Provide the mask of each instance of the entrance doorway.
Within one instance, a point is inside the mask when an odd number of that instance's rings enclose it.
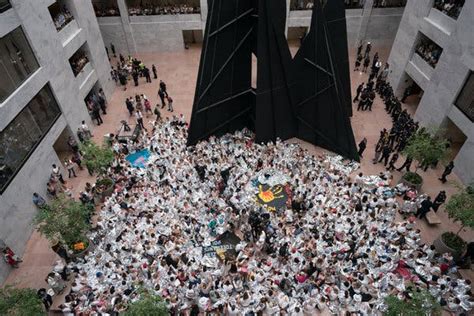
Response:
[[[404,89],[400,92],[402,94],[400,99],[403,100],[404,108],[407,109],[408,113],[413,116],[415,113],[420,103],[423,96],[424,92],[421,88],[409,75],[405,73]],[[404,99],[405,92],[409,95]]]
[[[440,127],[444,135],[444,137],[448,139],[450,143],[450,153],[449,160],[454,160],[463,146],[467,139],[467,137],[449,117],[446,117],[443,121]]]
[[[185,49],[187,49],[193,46],[199,47],[202,45],[203,39],[203,34],[202,30],[184,30],[182,31],[183,37],[183,41]]]

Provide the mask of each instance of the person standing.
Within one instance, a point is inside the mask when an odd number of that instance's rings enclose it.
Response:
[[[62,175],[59,167],[54,164],[52,164],[52,172],[51,174],[54,178],[59,180],[62,184],[65,184],[65,182]]]
[[[100,106],[96,103],[98,102],[93,102],[92,107],[92,112],[93,118],[97,120],[97,125],[101,126],[100,125],[104,122],[103,121],[100,114]]]
[[[139,75],[137,70],[135,70],[132,72],[132,76],[134,83],[134,85],[137,86],[139,85],[138,81]]]
[[[64,161],[65,166],[68,171],[68,178],[71,178],[71,173],[74,177],[78,177],[77,176],[74,169],[74,163],[69,159],[70,160],[66,159]]]
[[[131,102],[131,97],[129,98],[127,98],[125,102],[126,104],[127,109],[129,112],[130,116],[132,116],[134,111],[134,107],[132,101]]]
[[[359,45],[357,49],[357,55],[360,55],[362,53],[363,45],[364,45],[362,41],[361,42],[360,40]]]
[[[358,154],[360,158],[363,158],[363,152],[365,151],[367,144],[367,139],[364,137],[362,141],[359,143],[358,148],[359,146]]]
[[[118,76],[119,78],[120,83],[123,87],[124,89],[122,90],[126,91],[127,89],[127,78],[123,72],[121,71]]]
[[[432,207],[435,212],[437,212],[439,208],[446,200],[446,193],[443,189],[442,191],[440,191],[433,202],[433,203]]]
[[[432,204],[430,195],[424,200],[422,201],[421,206],[417,211],[418,212],[414,215],[418,218],[421,219],[425,217],[426,217],[426,215],[430,210],[433,204]]]
[[[83,170],[81,158],[81,156],[79,152],[75,152],[72,157],[71,160],[73,163],[77,164],[77,165],[81,171],[82,170]]]
[[[174,111],[173,106],[173,100],[168,94],[167,98],[168,102],[168,111],[172,112]]]
[[[372,45],[371,42],[368,42],[366,46],[365,52],[364,56],[365,55],[366,57],[369,56],[371,49]]]
[[[114,57],[117,57],[116,54],[115,46],[111,43],[111,50]]]
[[[356,94],[356,95],[354,99],[353,100],[354,103],[359,100],[359,97],[361,93],[363,90],[364,86],[364,82],[363,82],[357,87]]]
[[[145,67],[144,66],[143,72],[146,79],[147,84],[148,83],[151,83],[152,82],[150,74],[150,72],[149,68]]]
[[[84,136],[86,140],[89,140],[93,136],[90,129],[87,124],[86,124],[84,120],[81,123],[81,127],[80,127]]]
[[[355,71],[359,70],[362,62],[363,58],[362,54],[358,54],[355,62],[355,66],[354,71]]]
[[[155,65],[153,63],[152,65],[152,70],[154,77],[154,79],[157,79],[157,69]]]
[[[137,122],[137,123],[142,129],[147,130],[144,125],[143,121],[143,117],[142,113],[138,110],[137,109],[135,114]]]
[[[445,168],[445,169],[442,175],[439,179],[442,183],[445,183],[447,181],[446,177],[451,173],[454,167],[454,163],[452,160]]]

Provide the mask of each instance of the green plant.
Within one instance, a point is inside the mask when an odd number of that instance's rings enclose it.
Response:
[[[82,154],[83,161],[90,173],[96,172],[100,174],[105,174],[108,168],[114,160],[114,152],[109,146],[105,145],[100,146],[90,141],[89,141],[80,146],[80,150]]]
[[[168,316],[169,314],[167,307],[165,303],[161,297],[151,294],[143,290],[140,295],[140,299],[136,302],[129,304],[124,314],[126,316],[145,316],[149,315],[160,316]]]
[[[457,237],[463,228],[468,227],[474,230],[474,194],[471,187],[461,190],[452,196],[451,197],[446,205],[446,210],[450,219],[451,219],[455,222],[460,222],[461,227],[456,234]]]
[[[446,232],[441,235],[443,241],[445,245],[452,249],[457,253],[462,254],[462,253],[466,246],[466,242],[460,237],[454,233],[452,232]]]
[[[423,315],[430,316],[436,316],[441,315],[441,308],[439,304],[436,300],[427,290],[423,289],[416,290],[410,289],[409,294],[410,298],[405,300],[400,300],[396,295],[391,295],[384,299],[386,304],[387,304],[388,308],[384,315],[389,316],[419,316]]]
[[[99,179],[96,183],[96,186],[104,187],[107,188],[113,185],[113,181],[109,178],[101,178],[103,179]]]
[[[446,161],[449,153],[448,147],[449,141],[441,136],[443,134],[438,130],[428,130],[424,128],[420,128],[416,133],[409,138],[408,143],[403,152],[406,156],[419,162],[420,166],[426,166],[435,165],[439,161]],[[417,165],[415,173],[418,169]]]
[[[49,209],[41,209],[37,214],[35,218],[35,223],[37,224],[39,232],[42,234],[53,243],[59,241],[66,245],[71,249],[73,249],[73,245],[79,242],[83,242],[87,243],[86,233],[90,228],[89,219],[91,212],[89,208],[81,203],[73,200],[63,195],[59,195],[57,198],[51,201]]]
[[[423,180],[421,176],[419,174],[412,172],[408,172],[403,175],[403,179],[415,185],[417,185],[422,184]]]
[[[47,315],[44,309],[41,299],[37,295],[36,291],[32,289],[22,289],[14,288],[11,286],[7,286],[0,289],[0,315],[11,316],[19,316],[28,315],[34,316]]]

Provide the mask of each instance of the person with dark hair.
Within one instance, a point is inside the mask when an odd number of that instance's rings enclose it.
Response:
[[[445,168],[445,169],[442,175],[439,179],[442,183],[446,183],[447,181],[446,177],[451,173],[454,168],[454,163],[452,160]]]
[[[359,143],[358,148],[359,146],[358,154],[360,158],[363,158],[363,155],[362,155],[365,150],[367,146],[367,138],[364,137],[362,141]]]
[[[356,94],[356,95],[354,99],[353,100],[354,103],[359,100],[359,97],[361,93],[363,90],[364,86],[364,82],[363,82],[357,87]]]
[[[159,78],[157,76],[157,69],[155,65],[153,63],[152,65],[152,71],[154,76],[154,80],[155,79]]]
[[[388,171],[392,171],[396,169],[395,165],[394,165],[397,161],[399,157],[399,154],[398,153],[394,153],[392,156],[391,160],[390,158],[389,166],[387,168]]]
[[[437,212],[439,208],[446,200],[446,193],[443,189],[442,191],[440,191],[433,202],[433,206],[432,207],[435,212]]]
[[[111,44],[111,49],[113,56],[113,57],[117,57],[116,54],[115,46],[111,43],[110,46]]]
[[[414,215],[420,219],[424,218],[429,211],[430,211],[433,204],[431,201],[431,197],[429,196],[428,195],[426,199],[422,201],[421,206],[417,211],[418,212]]]

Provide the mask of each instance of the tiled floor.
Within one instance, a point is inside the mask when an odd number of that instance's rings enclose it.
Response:
[[[159,78],[166,82],[169,94],[174,100],[175,115],[184,114],[185,118],[189,119],[191,113],[200,55],[200,47],[192,47],[191,49],[173,53],[145,54],[138,56],[146,65],[156,64]],[[5,283],[26,287],[40,288],[46,286],[44,280],[52,265],[58,258],[51,250],[47,241],[34,231],[27,246],[20,268],[13,270]],[[378,96],[371,112],[354,112],[352,123],[357,143],[365,136],[368,140],[368,145],[361,166],[361,171],[366,174],[377,174],[384,169],[380,164],[375,165],[371,162],[374,152],[374,146],[378,138],[381,128],[391,126],[391,120],[384,110]],[[125,120],[134,125],[134,118],[130,118],[125,106],[125,99],[138,93],[147,95],[153,105],[159,102],[157,94],[159,80],[155,80],[151,83],[145,83],[145,79],[140,78],[140,84],[137,88],[129,84],[125,92],[118,86],[108,104],[108,114],[103,117],[105,123],[100,126],[94,126],[94,141],[101,142],[105,134],[115,132],[120,126],[120,120]],[[424,221],[418,222],[418,226],[422,231],[423,241],[430,243],[444,231],[457,230],[459,226],[451,222],[442,207],[438,214],[443,223],[436,227],[430,227]],[[441,190],[446,190],[449,196],[455,191],[453,185],[448,183],[443,185],[437,180],[442,171],[440,166],[437,170],[429,170],[422,174],[425,182],[422,190],[434,197]],[[85,171],[81,171],[78,178],[71,179],[68,184],[73,187],[76,193],[85,186],[85,183],[95,181]],[[367,75],[351,71],[353,92],[361,81],[367,81]],[[474,231],[467,231],[460,234],[467,240],[474,240]],[[388,55],[388,49],[378,48],[379,54],[384,61]],[[324,151],[309,144],[302,144],[316,154]],[[394,173],[394,182],[398,181],[401,175],[398,171]],[[161,113],[167,117],[171,114],[165,110]],[[468,277],[473,278],[472,271],[467,271]],[[450,176],[450,180],[456,180],[456,176]],[[409,112],[413,112],[412,105]],[[373,52],[378,50],[374,47]]]

